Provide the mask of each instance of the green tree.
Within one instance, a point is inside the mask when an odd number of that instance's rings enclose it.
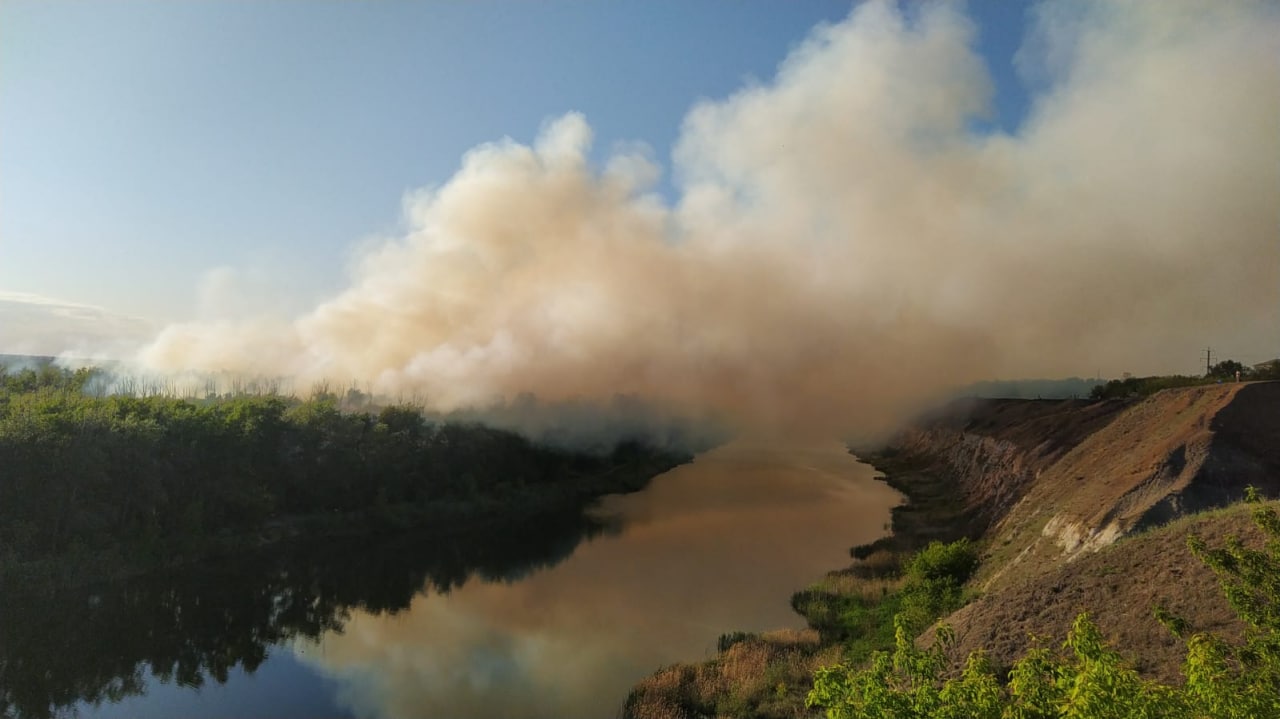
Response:
[[[1212,366],[1207,374],[1209,377],[1217,379],[1235,379],[1238,373],[1240,378],[1248,378],[1252,369],[1235,360],[1228,359],[1220,362]]]

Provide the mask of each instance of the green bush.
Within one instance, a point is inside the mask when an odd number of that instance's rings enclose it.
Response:
[[[792,608],[806,619],[810,628],[816,630],[824,643],[842,642],[850,657],[864,657],[893,645],[895,617],[900,617],[913,629],[922,629],[935,620],[961,606],[963,586],[979,564],[977,547],[966,538],[952,543],[933,542],[904,562],[904,582],[900,589],[874,597],[845,593],[818,586],[796,592],[791,598]]]
[[[936,619],[960,607],[963,603],[962,592],[963,585],[977,568],[979,561],[977,549],[967,538],[950,543],[932,542],[925,548],[909,559],[906,565],[906,583],[902,591],[902,611],[908,626],[921,630]]]
[[[943,582],[949,582],[959,585],[968,580],[979,564],[979,558],[976,546],[967,537],[951,543],[932,542],[925,548],[909,559],[906,565],[906,574],[909,582],[924,584]]]

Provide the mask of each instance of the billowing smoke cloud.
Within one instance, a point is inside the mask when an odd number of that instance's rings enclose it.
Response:
[[[481,406],[531,391],[544,400],[605,400],[617,394],[637,395],[682,411],[715,411],[759,428],[845,429],[896,416],[941,388],[983,378],[1183,370],[1205,341],[1272,349],[1280,287],[1280,90],[1280,12],[1274,4],[1199,2],[1049,4],[1041,8],[1019,62],[1038,85],[1029,119],[1013,134],[973,130],[991,100],[992,86],[974,46],[976,29],[956,5],[861,4],[841,24],[820,27],[781,64],[775,80],[690,110],[673,161],[680,200],[671,206],[652,191],[660,170],[641,153],[614,155],[602,169],[589,165],[590,127],[575,113],[549,122],[531,148],[508,140],[473,149],[450,181],[407,201],[408,234],[361,254],[347,290],[296,319],[183,324],[167,328],[141,356],[152,367],[238,371],[364,382],[380,393],[413,391],[441,409]]]

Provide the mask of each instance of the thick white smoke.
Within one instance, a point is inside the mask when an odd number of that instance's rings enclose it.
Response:
[[[145,364],[163,369],[228,371],[359,382],[377,392],[415,393],[441,409],[480,406],[530,392],[545,400],[602,400],[629,393],[686,411],[716,411],[759,429],[845,430],[892,418],[943,387],[991,377],[1085,374],[1094,370],[1177,371],[1206,339],[1242,345],[1276,333],[1280,284],[1280,12],[1273,3],[1204,2],[1046,4],[1019,60],[1041,83],[1029,117],[1015,135],[972,130],[993,92],[969,21],[955,5],[914,6],[908,19],[894,4],[868,1],[839,24],[817,28],[782,64],[774,81],[691,109],[673,159],[680,200],[672,207],[651,191],[659,172],[642,154],[614,156],[602,170],[588,164],[591,128],[573,112],[548,123],[532,148],[505,140],[469,151],[452,180],[408,202],[409,233],[360,255],[347,290],[297,318],[169,326],[141,355]]]

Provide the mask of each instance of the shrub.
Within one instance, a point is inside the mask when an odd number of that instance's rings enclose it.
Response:
[[[717,641],[717,652],[723,653],[736,644],[757,637],[757,633],[740,631],[734,631],[729,633],[721,634]]]
[[[962,603],[962,587],[978,566],[979,560],[976,547],[967,538],[950,543],[932,542],[925,548],[909,559],[906,565],[906,584],[902,592],[902,603],[904,618],[908,625],[916,629],[922,629],[937,618],[958,608]]]
[[[950,582],[958,585],[965,583],[979,565],[979,559],[976,546],[969,539],[965,538],[954,542],[946,543],[935,541],[912,557],[906,564],[908,582],[930,583],[935,582]]]
[[[864,560],[877,551],[878,547],[877,543],[874,542],[870,543],[858,545],[851,548],[850,555],[854,558],[860,560]]]

